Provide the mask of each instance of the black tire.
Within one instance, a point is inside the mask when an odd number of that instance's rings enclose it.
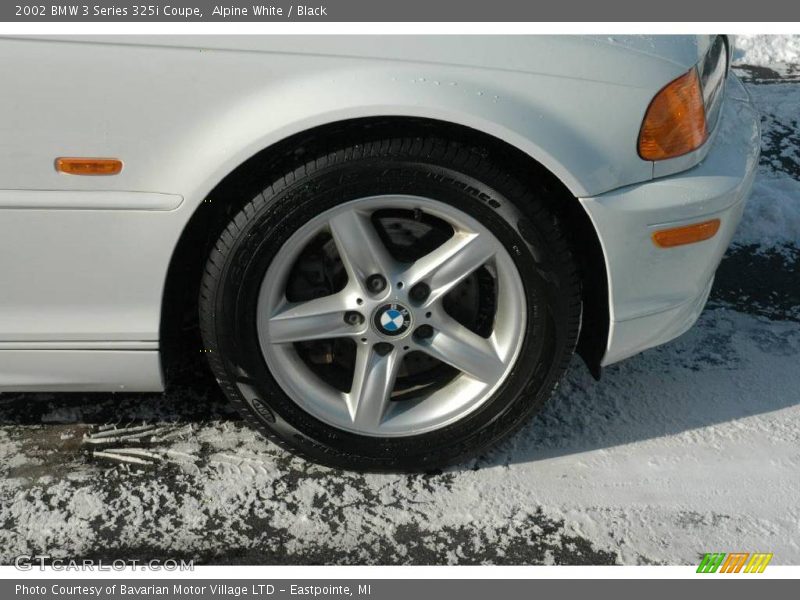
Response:
[[[539,409],[552,392],[572,356],[580,328],[581,298],[578,270],[562,225],[551,208],[554,202],[564,201],[562,192],[551,190],[545,181],[529,183],[502,169],[487,150],[429,136],[389,138],[337,148],[319,155],[272,181],[265,181],[263,191],[245,205],[230,222],[210,253],[202,282],[199,305],[201,332],[212,369],[227,397],[253,425],[278,444],[313,461],[354,470],[405,471],[431,470],[462,459],[505,437]],[[375,438],[341,430],[312,417],[287,396],[271,375],[259,347],[254,304],[265,272],[282,243],[306,220],[341,202],[381,194],[413,194],[451,203],[481,221],[505,245],[520,272],[527,297],[528,315],[522,350],[512,371],[491,398],[462,420],[432,432],[406,437]]]

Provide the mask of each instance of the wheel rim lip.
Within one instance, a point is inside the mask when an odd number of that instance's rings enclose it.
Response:
[[[273,258],[262,281],[257,302],[257,334],[262,355],[275,381],[294,403],[307,413],[325,423],[348,432],[373,437],[404,437],[431,432],[461,420],[484,404],[507,379],[521,352],[527,320],[527,305],[523,283],[513,259],[491,230],[469,214],[443,201],[419,196],[393,194],[369,196],[344,202],[322,212],[302,225],[290,235]],[[502,340],[505,354],[503,374],[490,384],[478,381],[463,374],[427,396],[410,409],[396,407],[388,419],[375,428],[358,427],[352,422],[345,400],[345,394],[329,385],[312,372],[296,351],[293,343],[273,343],[270,338],[268,320],[285,299],[286,283],[298,256],[315,235],[324,230],[327,223],[334,215],[351,210],[370,211],[397,209],[419,209],[448,223],[457,231],[470,231],[490,236],[497,246],[497,252],[494,260],[498,282],[498,315],[503,303],[505,316],[514,322],[504,324],[504,330],[517,333]],[[405,295],[391,282],[379,296],[370,300],[371,306],[367,312],[364,327],[370,331],[376,307],[392,303],[408,306]],[[399,342],[411,340],[412,326],[401,336],[377,335],[381,340]],[[442,409],[417,409],[428,400],[435,401]],[[390,403],[402,404],[416,400]]]

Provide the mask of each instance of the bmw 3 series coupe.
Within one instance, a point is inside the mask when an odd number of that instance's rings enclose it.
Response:
[[[695,36],[215,36],[17,37],[0,41],[0,391],[84,391],[161,392],[168,381],[169,341],[188,325],[198,332],[197,346],[229,401],[269,439],[312,460],[353,470],[426,470],[459,460],[505,437],[543,406],[576,352],[597,378],[604,367],[674,338],[694,324],[709,295],[716,269],[740,219],[759,159],[759,123],[746,91],[730,71],[731,40],[723,35]]]

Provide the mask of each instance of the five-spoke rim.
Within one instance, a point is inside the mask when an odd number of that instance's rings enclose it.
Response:
[[[260,346],[269,369],[282,389],[304,410],[327,424],[358,434],[385,437],[414,435],[434,430],[457,421],[481,406],[507,377],[520,352],[526,323],[526,303],[522,280],[511,256],[489,229],[468,214],[444,202],[413,196],[388,195],[367,197],[341,204],[304,223],[282,246],[264,275],[257,306],[257,323]],[[374,225],[373,214],[386,208],[420,212],[449,224],[453,234],[436,248],[410,263],[395,259]],[[337,292],[310,300],[290,302],[286,295],[287,282],[300,254],[320,232],[329,232],[347,275],[346,285]],[[444,298],[481,267],[489,270],[494,281],[495,299],[490,331],[480,336],[446,311]],[[349,391],[341,391],[312,371],[297,351],[297,343],[340,338],[350,339],[356,348]],[[419,397],[398,402],[391,396],[405,357],[418,351],[454,369],[457,375]]]

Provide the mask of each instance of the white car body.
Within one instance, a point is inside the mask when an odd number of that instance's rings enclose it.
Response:
[[[606,321],[595,366],[606,365],[673,338],[691,326],[704,306],[716,269],[740,217],[758,162],[758,119],[741,84],[729,74],[723,113],[709,140],[694,153],[655,163],[638,157],[636,143],[644,113],[656,92],[697,63],[712,38],[703,36],[607,37],[494,36],[132,37],[0,38],[0,317],[0,391],[41,390],[163,390],[160,344],[166,281],[173,254],[190,219],[218,185],[248,159],[290,137],[327,124],[370,117],[420,117],[470,127],[518,149],[553,173],[580,203],[591,220],[603,252]],[[649,237],[654,229],[713,217],[723,221],[719,232],[712,240],[671,249],[656,248]],[[118,157],[125,165],[119,176],[83,177],[57,173],[53,161],[60,156]]]

